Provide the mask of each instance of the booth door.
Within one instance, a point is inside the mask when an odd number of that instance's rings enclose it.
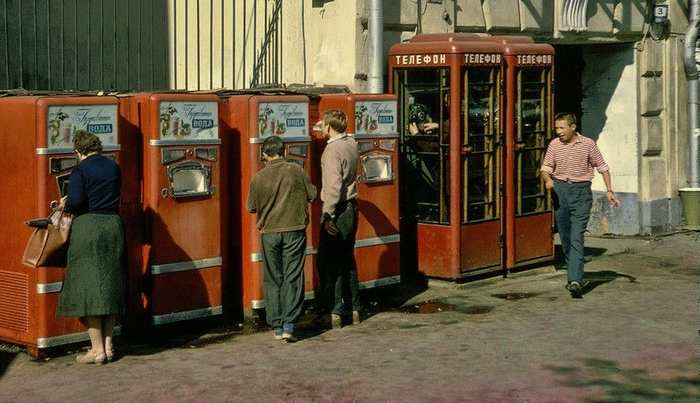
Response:
[[[500,135],[501,93],[501,66],[489,67],[464,67],[462,76],[461,133],[461,187],[462,248],[464,253],[462,266],[463,270],[472,271],[490,267],[500,269],[503,254],[501,214],[502,200],[500,189],[502,152]]]
[[[514,153],[516,174],[514,183],[516,196],[515,217],[515,264],[553,257],[553,223],[552,204],[539,171],[549,142],[552,137],[551,129],[553,125],[551,121],[551,69],[539,67],[524,67],[517,70],[516,77],[517,92],[516,107],[517,118]]]
[[[501,231],[498,192],[500,166],[499,161],[498,126],[500,71],[499,67],[482,67],[464,70],[461,83],[450,83],[450,70],[446,68],[431,68],[395,70],[394,82],[399,101],[401,144],[401,217],[402,261],[406,264],[417,262],[417,270],[427,276],[449,278],[455,277],[450,266],[455,254],[459,254],[459,276],[490,267],[499,268],[501,261]],[[450,85],[459,85],[460,116],[450,116]],[[450,150],[450,125],[458,125],[460,150]],[[460,175],[460,189],[450,189],[450,173]],[[459,227],[459,251],[452,248],[453,227]],[[460,153],[460,166],[450,167],[450,152]],[[450,195],[452,191],[460,193],[460,205],[450,205]],[[451,209],[458,209],[461,223],[450,223]]]

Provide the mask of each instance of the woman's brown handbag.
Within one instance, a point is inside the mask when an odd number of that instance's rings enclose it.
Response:
[[[28,241],[22,260],[22,264],[32,267],[65,267],[67,262],[67,254],[68,244],[73,215],[62,210],[64,209],[56,209],[47,219],[37,219],[25,221],[25,224],[36,229]]]

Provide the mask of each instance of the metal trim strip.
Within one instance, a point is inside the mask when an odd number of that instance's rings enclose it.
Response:
[[[296,142],[310,142],[312,137],[308,136],[298,136],[284,137],[285,136],[281,137],[284,141],[285,143]],[[266,138],[250,138],[249,141],[250,144],[259,144],[263,143]]]
[[[187,311],[168,314],[152,316],[152,324],[157,325],[176,322],[214,316],[221,315],[223,311],[222,306],[216,306],[214,307],[210,307]]]
[[[151,274],[163,274],[191,270],[195,270],[212,267],[221,266],[222,264],[222,257],[213,257],[215,258],[210,258],[184,262],[180,262],[156,265],[151,265]]]
[[[262,253],[258,252],[253,252],[255,253],[251,253],[251,262],[262,262]],[[312,246],[308,246],[305,250],[305,255],[311,255],[315,254],[315,250]]]
[[[221,139],[204,139],[182,140],[161,140],[152,139],[148,142],[152,146],[176,146],[199,145],[221,145]]]
[[[379,287],[388,285],[399,284],[400,282],[400,275],[390,277],[382,278],[375,280],[366,281],[359,284],[359,289],[361,290]]]
[[[36,148],[36,155],[43,155],[66,154],[73,154],[75,149],[71,148],[57,148],[53,149],[45,148]],[[121,145],[107,145],[109,146],[104,146],[102,151],[103,153],[108,152],[117,152],[121,150]]]
[[[395,138],[399,138],[399,134],[397,133],[393,133],[371,134],[362,134],[348,133],[348,136],[352,136],[357,139],[376,139],[391,138],[391,139]]]
[[[387,244],[392,243],[396,243],[400,242],[400,234],[396,234],[392,235],[384,236],[372,238],[368,238],[357,240],[355,246],[357,248],[372,246]]]
[[[53,283],[41,283],[36,285],[36,290],[37,294],[46,294],[60,292],[62,287],[63,282],[55,282]]]
[[[75,333],[71,334],[37,339],[37,348],[47,348],[62,345],[70,344],[89,340],[89,336],[86,330],[85,332]],[[121,335],[121,325],[119,325],[114,327],[114,335]]]

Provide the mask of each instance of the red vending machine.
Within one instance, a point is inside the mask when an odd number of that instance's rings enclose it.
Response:
[[[360,158],[358,165],[358,197],[359,217],[355,248],[359,282],[362,289],[398,283],[401,275],[401,259],[399,223],[399,204],[397,98],[392,94],[323,94],[311,97],[311,125],[322,119],[322,115],[326,110],[336,109],[344,111],[348,118],[347,134],[354,136],[358,143]],[[317,189],[321,189],[320,159],[327,140],[317,137],[314,142],[316,159],[313,163],[317,170],[313,179]],[[318,220],[313,230],[316,237],[320,232]],[[320,132],[313,135],[320,136]]]
[[[113,158],[123,167],[129,164],[135,150],[129,145],[125,149],[120,137],[117,98],[110,96],[66,96],[45,94],[33,96],[6,96],[0,98],[0,145],[9,152],[0,161],[0,184],[3,190],[0,194],[0,200],[6,208],[0,214],[0,224],[4,230],[2,242],[5,262],[0,270],[0,339],[28,347],[32,355],[38,356],[46,348],[88,340],[86,329],[76,318],[55,318],[55,311],[63,281],[65,268],[60,267],[44,267],[34,268],[23,266],[21,262],[26,243],[34,230],[22,224],[26,220],[48,216],[52,209],[67,192],[68,178],[77,161],[73,149],[72,139],[76,130],[87,130],[99,135],[103,146],[103,155]],[[123,177],[122,200],[122,216],[126,204],[133,203],[138,194],[138,182],[131,180],[127,173]]]
[[[483,38],[490,41],[503,45],[503,60],[505,68],[505,162],[504,188],[506,200],[513,201],[506,204],[505,221],[506,269],[544,261],[552,261],[554,256],[553,228],[554,224],[551,200],[539,171],[552,135],[553,121],[553,81],[554,51],[552,46],[547,44],[535,44],[531,38],[502,36]]]
[[[219,132],[218,104],[219,98],[213,94],[175,93],[146,93],[120,97],[122,115],[129,123],[132,130],[129,134],[141,139],[142,157],[141,172],[143,187],[141,219],[142,227],[142,249],[139,273],[142,306],[148,321],[154,325],[215,316],[223,313],[226,249],[226,211],[221,207],[227,203],[226,183],[222,178],[226,163],[222,150]]]
[[[239,93],[220,93],[221,101],[220,116],[227,136],[231,136],[232,154],[229,175],[236,180],[232,180],[230,214],[232,268],[240,267],[238,289],[241,294],[241,303],[245,316],[252,316],[255,310],[266,308],[263,284],[264,271],[260,235],[256,225],[256,216],[245,211],[245,203],[252,178],[265,165],[262,156],[262,143],[268,137],[274,135],[280,136],[285,142],[287,160],[297,163],[311,176],[313,156],[309,133],[309,104],[307,96],[286,94],[274,95],[263,95],[259,93]],[[314,284],[319,282],[314,274],[313,256],[314,250],[311,231],[313,224],[307,227],[307,242],[305,268],[305,290],[307,299],[314,297]],[[310,221],[321,219],[311,214]]]

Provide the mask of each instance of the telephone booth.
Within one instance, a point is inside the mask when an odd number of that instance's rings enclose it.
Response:
[[[69,175],[77,163],[73,148],[73,135],[78,130],[87,130],[99,135],[103,146],[102,154],[116,160],[123,168],[135,156],[133,147],[123,147],[119,127],[117,98],[110,96],[66,96],[46,94],[33,96],[8,96],[0,98],[0,138],[4,149],[8,151],[0,161],[0,185],[3,190],[0,194],[0,199],[6,208],[0,215],[0,223],[4,229],[3,236],[4,264],[0,272],[0,340],[27,346],[32,355],[38,356],[46,348],[89,340],[86,328],[75,318],[56,318],[55,311],[64,278],[65,269],[61,267],[44,267],[34,268],[23,266],[21,262],[26,243],[34,230],[22,224],[26,220],[48,216],[52,209],[67,192]],[[138,201],[138,182],[123,174],[121,207],[123,217],[125,206]],[[120,333],[120,325],[115,331]]]
[[[505,242],[506,256],[504,268],[508,269],[534,263],[553,260],[554,254],[553,231],[553,217],[551,200],[539,171],[552,134],[553,120],[553,101],[552,97],[554,52],[552,46],[545,44],[535,44],[531,37],[485,37],[483,41],[491,41],[503,45],[503,61],[505,69],[505,113],[504,117],[505,149],[504,191],[506,203],[505,216]]]
[[[398,136],[396,96],[391,94],[322,94],[311,97],[311,125],[322,119],[322,115],[326,110],[336,109],[344,111],[348,118],[347,134],[357,139],[360,155],[358,166],[358,196],[359,218],[356,236],[355,253],[359,280],[361,289],[393,284],[400,282],[401,269],[399,221]],[[327,141],[321,138],[320,133],[314,133],[317,137],[315,143],[316,160],[314,165],[317,170],[314,178],[317,189],[321,189],[320,159]],[[320,233],[319,221],[313,230],[315,235]],[[320,216],[320,198],[318,211]]]
[[[260,234],[256,226],[256,215],[247,212],[245,204],[249,191],[249,185],[255,174],[265,166],[262,156],[262,144],[267,137],[275,135],[280,137],[285,141],[286,160],[299,164],[311,176],[313,156],[309,133],[309,102],[306,96],[291,94],[265,95],[253,92],[235,92],[221,92],[220,115],[225,136],[230,136],[232,154],[229,169],[232,184],[230,195],[230,226],[231,272],[237,272],[239,277],[229,282],[232,294],[240,293],[240,302],[244,315],[251,316],[258,310],[265,308],[264,282],[264,270]],[[314,273],[312,236],[311,232],[312,224],[307,229],[307,245],[304,271],[305,279],[305,298],[309,299],[314,297],[314,285],[318,280]],[[312,222],[319,219],[311,214],[309,218]]]
[[[214,316],[222,313],[225,276],[226,213],[221,209],[227,198],[226,186],[221,174],[226,163],[222,154],[218,114],[218,96],[211,94],[177,93],[146,93],[129,95],[120,98],[122,116],[129,122],[130,134],[139,138],[142,152],[141,170],[143,197],[140,219],[142,227],[140,273],[141,304],[147,321],[155,325]]]

